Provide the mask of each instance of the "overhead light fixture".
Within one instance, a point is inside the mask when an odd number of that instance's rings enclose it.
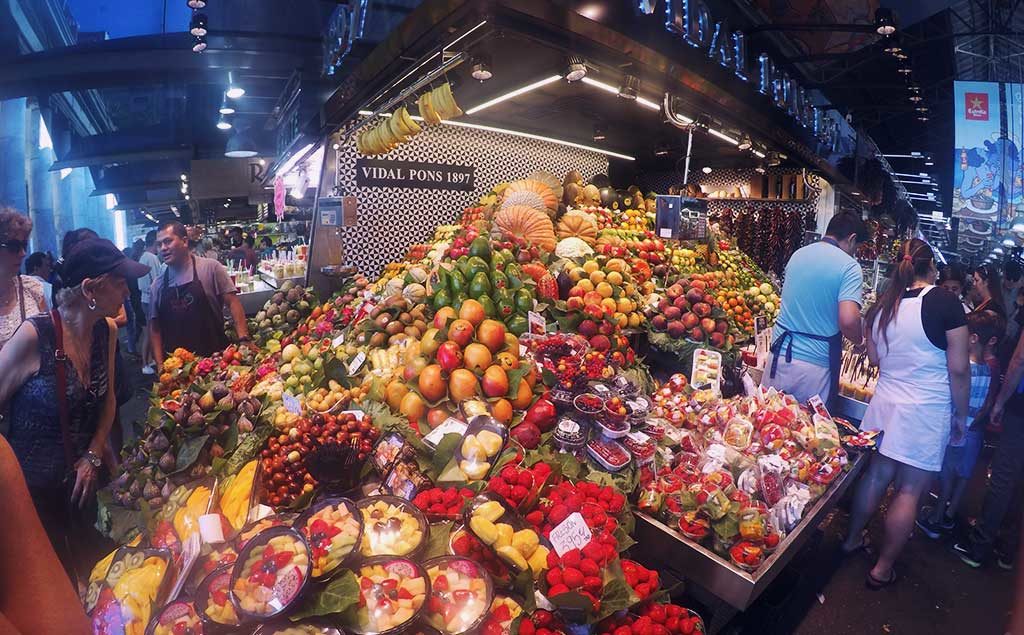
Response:
[[[934,166],[934,162],[931,158],[927,158],[929,159],[926,159],[924,165],[927,166]],[[927,120],[927,116],[923,119]]]
[[[186,194],[188,191],[188,185],[184,183],[181,186],[180,190],[182,194]]]
[[[231,158],[248,158],[256,156],[258,153],[255,142],[251,136],[249,129],[243,130],[239,129],[228,140],[225,149],[224,156]]]
[[[733,145],[739,145],[740,141],[724,133],[713,128],[708,127],[708,133]]]
[[[915,110],[920,113],[925,113],[929,110],[927,106],[919,105]]]
[[[181,173],[183,174],[180,174],[180,179],[183,181],[187,181],[187,176],[185,173]]]
[[[489,55],[478,55],[473,61],[471,76],[478,81],[483,82],[493,78],[493,73],[491,69],[491,59]]]
[[[759,163],[755,168],[755,172],[759,173],[760,174],[765,174],[767,170],[765,164],[763,163]]]
[[[883,52],[887,54],[893,55],[904,52],[901,45],[901,39],[899,35],[894,35],[893,37],[887,38],[884,42]]]
[[[908,85],[908,89],[912,92],[917,93],[921,91],[920,86],[918,86],[918,85],[913,83]]]
[[[1016,244],[1015,240],[1009,237],[1006,237],[1002,242],[1003,245],[1007,247],[1011,247],[1011,248],[1016,246]]]
[[[762,159],[766,157],[766,155],[764,152],[754,149],[756,150],[752,150],[752,153],[757,157]]]
[[[266,161],[262,158],[261,157],[258,161],[258,163],[260,166],[264,166],[266,165]]]
[[[930,120],[929,119],[927,116],[919,116],[918,119],[918,121],[922,122],[926,122]]]
[[[992,254],[1002,255],[1005,253],[1003,249],[1001,247],[997,247],[992,250]]]
[[[275,176],[285,176],[290,172],[301,159],[305,158],[308,153],[313,149],[314,145],[313,143],[309,143],[292,155],[277,169]]]
[[[900,51],[901,52],[898,52],[893,55],[896,60],[900,61],[904,61],[908,59],[908,55],[904,52]]]
[[[712,173],[713,169],[709,166],[705,166],[701,169],[704,174],[708,174]]]
[[[604,127],[599,124],[595,124],[593,130],[593,141],[604,141],[606,138],[606,132]]]
[[[562,79],[562,75],[553,75],[551,76],[501,95],[497,97],[467,110],[466,114],[472,115],[485,109],[502,102],[513,98]]]
[[[582,58],[575,56],[569,56],[565,78],[569,82],[579,81],[587,75],[587,68]]]
[[[207,4],[206,0],[187,0],[187,6],[192,9],[200,9],[205,8],[206,4]]]
[[[194,12],[190,20],[190,33],[194,36],[202,37],[207,35],[208,31],[208,22],[206,14],[199,12]]]
[[[778,167],[781,163],[781,157],[779,153],[773,151],[767,153],[766,163],[770,167]]]
[[[920,102],[924,99],[919,95],[913,94],[915,95],[910,95],[908,98],[911,102],[916,103]]]
[[[184,197],[184,198],[186,201],[190,200],[190,195],[186,194]]]
[[[219,108],[219,113],[222,115],[230,115],[235,114],[236,110],[227,100],[227,96],[226,94],[222,96],[222,102]]]
[[[235,83],[233,79],[233,73],[229,72],[228,75],[228,87],[224,94],[231,99],[237,99],[245,95],[245,89]]]
[[[221,116],[218,121],[216,125],[219,130],[228,130],[232,128],[232,125],[227,117],[228,116]]]
[[[581,79],[583,83],[600,89],[611,94],[619,95],[619,88],[603,82],[593,79],[588,76],[586,76]],[[647,99],[641,96],[637,96],[636,103],[651,110],[660,111],[661,106],[657,103]],[[690,123],[689,119],[683,118],[687,120],[683,123]]]
[[[896,32],[895,19],[894,13],[891,9],[879,7],[875,12],[875,23],[876,31],[879,35],[890,36]]]
[[[193,36],[193,40],[192,51],[196,53],[200,53],[206,50],[207,46],[207,42],[205,36]]]
[[[639,79],[635,76],[629,74],[625,74],[622,85],[618,89],[617,94],[620,98],[633,101],[637,100],[637,90],[639,86]]]
[[[910,67],[906,66],[901,66],[898,70],[897,72],[902,73],[900,74],[908,75],[912,73],[912,69]]]
[[[670,148],[668,144],[664,142],[660,142],[656,147],[654,151],[655,156],[662,157],[669,155],[670,151]]]
[[[749,150],[752,146],[752,142],[749,135],[744,134],[741,138],[740,143],[736,146],[741,150]]]

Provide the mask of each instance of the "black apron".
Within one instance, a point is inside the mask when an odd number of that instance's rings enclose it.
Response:
[[[208,356],[227,347],[229,341],[225,333],[222,317],[215,312],[196,273],[195,256],[192,260],[193,275],[191,282],[171,288],[169,281],[169,269],[165,269],[157,313],[162,339],[164,352],[169,354],[178,348],[183,348],[203,357]]]
[[[786,330],[781,328],[782,332],[769,348],[773,356],[769,377],[773,379],[776,375],[779,357],[785,346],[786,363],[792,363],[792,343],[795,336],[826,342],[828,346],[829,378],[829,402],[825,405],[828,406],[838,397],[839,379],[841,365],[843,337],[841,331],[831,335],[825,335]],[[833,238],[826,237],[821,240],[839,249],[837,242]]]

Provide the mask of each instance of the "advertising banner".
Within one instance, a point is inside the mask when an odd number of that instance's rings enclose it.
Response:
[[[955,141],[953,180],[952,213],[966,220],[967,233],[979,240],[993,232],[993,226],[1006,216],[1014,181],[1019,178],[1020,161],[1017,143],[1003,134],[1000,89],[999,83],[956,81],[954,88]]]

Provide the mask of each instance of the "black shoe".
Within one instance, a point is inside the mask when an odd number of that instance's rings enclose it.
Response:
[[[969,543],[957,543],[953,546],[953,550],[957,553],[962,561],[969,566],[973,568],[978,568],[982,566],[983,562],[983,558],[978,554],[976,552],[972,545]]]
[[[944,532],[948,530],[941,523],[932,523],[928,517],[922,517],[915,520],[915,525],[928,537],[934,540],[939,539]]]
[[[1015,560],[1012,554],[1008,553],[1001,549],[996,549],[995,552],[997,565],[1003,570],[1010,571],[1014,569]]]

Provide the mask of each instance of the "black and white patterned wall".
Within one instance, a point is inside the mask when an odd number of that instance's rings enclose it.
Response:
[[[754,178],[761,178],[753,169],[716,169],[707,175],[698,168],[691,171],[690,180],[702,188],[705,193],[721,191],[732,195],[742,186],[749,194],[749,187]],[[798,201],[790,200],[777,200],[748,202],[726,199],[728,198],[708,198],[710,212],[715,213],[728,208],[734,209],[746,205],[763,206],[785,205],[787,210],[795,207],[799,212],[813,216],[817,203],[817,189],[807,187],[806,198]],[[643,191],[653,191],[659,193],[667,193],[670,186],[680,186],[683,181],[682,172],[661,172],[646,174],[641,178]],[[770,178],[782,174],[792,174],[792,170],[780,168],[768,168],[766,174]],[[807,178],[812,184],[817,185],[818,177],[812,175]]]
[[[455,223],[464,208],[472,206],[496,184],[525,177],[537,170],[550,172],[561,180],[569,170],[578,170],[587,181],[597,173],[608,174],[608,158],[599,153],[538,140],[481,130],[445,125],[430,127],[406,144],[379,158],[394,160],[466,165],[475,166],[475,189],[471,192],[444,190],[404,189],[356,186],[356,164],[358,156],[353,139],[338,150],[338,188],[341,195],[358,196],[358,224],[341,230],[346,262],[368,275],[377,276],[388,262],[401,260],[410,245],[429,241],[438,225]]]

